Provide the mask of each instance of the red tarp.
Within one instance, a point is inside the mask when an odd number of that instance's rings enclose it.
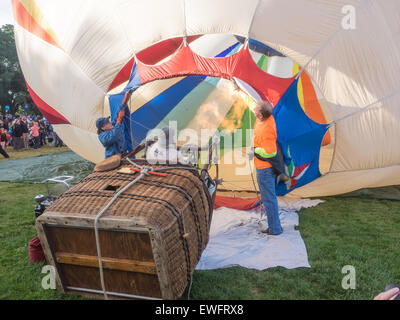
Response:
[[[242,210],[250,210],[254,208],[256,204],[259,200],[258,198],[247,198],[233,197],[223,196],[217,195],[214,204],[214,209],[216,209],[220,207],[224,207],[233,209]]]

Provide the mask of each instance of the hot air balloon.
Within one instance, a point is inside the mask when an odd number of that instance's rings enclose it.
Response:
[[[114,118],[125,91],[134,88],[130,104],[131,125],[125,130],[130,149],[144,140],[149,130],[163,126],[171,120],[176,120],[181,131],[186,128],[234,131],[252,126],[251,104],[258,99],[267,99],[274,104],[278,131],[278,139],[284,152],[290,180],[279,185],[279,194],[291,193],[300,196],[323,196],[339,194],[367,187],[376,187],[400,184],[400,149],[398,145],[400,111],[398,107],[400,87],[400,53],[397,18],[400,8],[396,0],[377,1],[355,0],[321,2],[314,0],[212,0],[85,1],[73,0],[12,0],[15,20],[15,34],[18,55],[31,97],[64,142],[75,152],[94,163],[104,158],[103,148],[97,138],[95,123],[97,118],[110,115]],[[221,174],[226,182],[226,189],[246,190],[251,188],[250,168],[243,164],[233,164],[232,168],[221,168]],[[246,174],[236,174],[241,166]],[[240,88],[240,94],[234,93],[236,87]]]

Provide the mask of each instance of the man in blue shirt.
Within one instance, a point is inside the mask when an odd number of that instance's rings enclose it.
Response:
[[[117,154],[122,154],[126,151],[125,140],[124,132],[123,119],[125,115],[125,109],[128,108],[127,103],[130,98],[132,92],[131,90],[126,93],[124,100],[122,104],[116,121],[115,126],[111,123],[109,117],[105,118],[101,118],[97,119],[96,124],[98,131],[98,136],[100,141],[105,148],[105,159]]]

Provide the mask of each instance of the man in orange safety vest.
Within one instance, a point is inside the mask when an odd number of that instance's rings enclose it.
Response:
[[[279,156],[280,156],[277,143],[277,131],[274,117],[273,116],[273,107],[268,101],[263,101],[258,103],[254,111],[255,111],[256,120],[254,128],[254,162],[256,169],[258,183],[261,195],[261,200],[267,215],[268,224],[268,228],[262,232],[272,235],[278,235],[283,232],[282,227],[280,222],[278,204],[275,187],[277,178],[279,172],[271,163]]]

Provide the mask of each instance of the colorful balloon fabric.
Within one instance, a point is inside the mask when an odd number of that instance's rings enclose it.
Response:
[[[77,154],[96,163],[104,158],[104,150],[97,137],[95,122],[98,117],[115,116],[115,108],[127,88],[136,88],[130,102],[129,124],[125,129],[129,149],[141,142],[150,129],[163,127],[171,120],[178,121],[179,131],[188,128],[197,131],[204,127],[217,133],[225,129],[233,133],[241,129],[252,129],[254,118],[251,111],[256,99],[268,99],[274,104],[280,144],[285,153],[290,179],[279,184],[280,195],[289,192],[301,196],[324,196],[344,193],[363,188],[400,184],[400,149],[397,144],[400,128],[400,42],[398,38],[400,7],[397,0],[374,1],[358,0],[338,1],[292,0],[149,0],[145,1],[125,0],[12,0],[15,22],[15,35],[18,56],[29,91],[35,103],[63,141]],[[227,175],[225,189],[251,189],[250,169],[243,163],[221,171],[222,176]],[[343,5],[354,9],[356,15],[355,28],[347,22],[352,16],[343,12]],[[251,146],[244,132],[242,147]],[[235,86],[240,87],[242,98],[233,93]],[[322,161],[326,165],[322,173]]]

